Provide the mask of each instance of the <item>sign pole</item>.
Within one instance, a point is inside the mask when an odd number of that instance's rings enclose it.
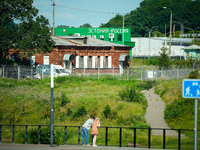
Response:
[[[53,76],[54,70],[54,66],[55,65],[51,64],[51,126],[50,141],[50,147],[53,147],[53,97],[54,83],[54,74]]]
[[[198,116],[198,100],[196,97],[195,102],[195,115],[194,113],[195,117],[194,126],[195,124],[194,131],[194,150],[197,150],[197,130]]]

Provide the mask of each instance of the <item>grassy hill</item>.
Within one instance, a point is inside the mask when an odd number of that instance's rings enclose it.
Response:
[[[119,80],[111,78],[96,79],[80,77],[60,77],[55,79],[54,96],[54,124],[59,125],[82,125],[91,115],[100,117],[103,126],[148,126],[145,122],[144,116],[147,103],[143,95],[138,92],[143,89],[150,82],[144,82],[132,80]],[[4,79],[0,78],[0,89],[1,93],[0,98],[1,103],[0,110],[1,110],[0,117],[0,124],[40,124],[45,125],[50,123],[50,93],[51,92],[50,85],[50,79],[48,78],[41,80],[34,80],[30,79],[22,80]],[[128,89],[129,93],[125,93]],[[131,97],[134,93],[135,97]],[[133,99],[132,101],[129,97]]]

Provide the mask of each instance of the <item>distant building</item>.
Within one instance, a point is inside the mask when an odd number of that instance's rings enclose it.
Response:
[[[43,54],[36,54],[30,57],[30,63],[34,66],[38,64],[50,64],[52,63],[56,65],[60,65],[64,67],[68,72],[80,73],[84,73],[85,67],[89,73],[112,73],[113,68],[117,68],[118,73],[122,73],[124,68],[129,67],[130,63],[130,50],[132,47],[105,41],[100,40],[95,38],[88,37],[70,36],[52,36],[52,38],[56,43],[51,53]],[[13,50],[10,50],[9,55],[10,58],[14,59],[14,57],[17,53]]]
[[[148,38],[142,37],[137,37],[135,38],[131,38],[131,41],[134,42],[135,42],[135,47],[132,48],[132,58],[148,58],[149,56],[152,57],[156,57],[160,56],[161,48],[164,46],[168,48],[169,48],[169,38],[155,37]],[[182,48],[186,47],[184,46],[189,46],[192,41],[192,39],[190,38],[172,38],[171,41],[171,54],[168,56],[175,57],[183,59],[184,55],[184,51]]]

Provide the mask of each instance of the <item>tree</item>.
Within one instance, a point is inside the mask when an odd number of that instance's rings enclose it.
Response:
[[[1,0],[0,3],[0,64],[7,54],[10,48],[26,51],[29,52],[26,54],[30,55],[36,52],[35,50],[36,48],[38,52],[46,53],[44,52],[49,52],[52,50],[54,42],[52,40],[48,34],[49,30],[48,29],[49,22],[43,16],[37,17],[35,21],[33,18],[37,16],[38,10],[34,7],[32,6],[33,0],[14,0],[16,1],[10,0]],[[14,20],[19,20],[22,22],[19,27],[14,22]]]
[[[161,49],[161,52],[158,53],[160,53],[160,57],[158,59],[159,63],[158,64],[160,70],[164,67],[166,69],[170,67],[170,59],[168,55],[168,48],[167,48],[163,46]]]
[[[88,23],[81,25],[80,28],[88,28],[93,27]]]

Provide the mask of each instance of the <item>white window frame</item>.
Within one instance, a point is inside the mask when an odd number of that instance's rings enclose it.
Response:
[[[108,56],[108,68],[112,68],[112,61],[111,56]]]
[[[49,55],[44,55],[43,60],[43,64],[45,65],[49,65]]]

